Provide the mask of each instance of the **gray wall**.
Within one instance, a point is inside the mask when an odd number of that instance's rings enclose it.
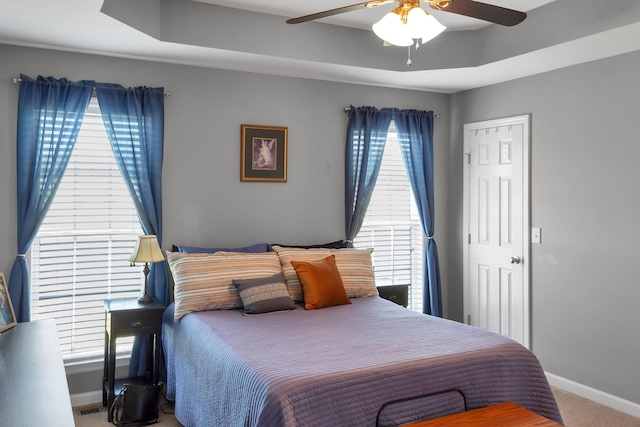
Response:
[[[173,95],[166,99],[164,190],[164,248],[174,243],[193,245],[242,245],[260,242],[309,243],[343,238],[343,156],[346,119],[342,109],[350,104],[432,109],[442,115],[435,125],[436,208],[436,238],[439,245],[446,317],[462,319],[462,124],[528,113],[532,114],[531,186],[532,225],[543,228],[542,244],[532,246],[532,347],[546,371],[640,404],[640,363],[640,332],[637,305],[640,294],[634,263],[640,254],[635,242],[640,241],[640,167],[640,149],[635,132],[635,119],[640,109],[640,83],[636,76],[640,63],[640,54],[625,55],[455,95],[432,94],[101,57],[0,45],[0,218],[0,269],[7,277],[16,254],[15,132],[18,87],[8,80],[22,72],[33,77],[41,74],[78,80],[86,78],[129,85],[165,86]],[[241,123],[285,126],[289,127],[289,171],[287,183],[240,183],[239,178],[239,136]],[[99,390],[101,372],[70,377],[71,393]]]
[[[531,149],[531,226],[542,228],[542,245],[532,245],[532,348],[546,371],[640,404],[640,310],[640,285],[637,269],[640,235],[640,146],[636,127],[640,108],[639,53],[633,53],[506,83],[456,94],[452,97],[449,185],[450,244],[449,249],[449,315],[457,319],[462,319],[462,194],[463,124],[473,122],[530,113],[532,118]]]
[[[15,147],[18,86],[9,81],[20,74],[66,77],[72,80],[89,79],[132,86],[163,86],[173,94],[165,100],[165,157],[163,175],[164,248],[170,248],[171,244],[237,246],[262,242],[300,244],[317,243],[344,238],[344,146],[346,127],[344,107],[366,105],[433,110],[443,117],[435,122],[436,204],[436,238],[440,246],[446,304],[447,227],[446,202],[450,96],[446,95],[316,81],[51,51],[0,45],[0,201],[0,269],[8,277],[16,252],[16,184]],[[241,124],[287,126],[289,131],[288,183],[240,183],[240,128]],[[101,372],[70,377],[71,394],[99,390]]]

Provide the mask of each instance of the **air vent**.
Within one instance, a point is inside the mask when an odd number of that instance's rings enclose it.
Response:
[[[101,407],[93,407],[89,408],[86,408],[79,411],[80,415],[88,415],[103,412],[103,408]]]

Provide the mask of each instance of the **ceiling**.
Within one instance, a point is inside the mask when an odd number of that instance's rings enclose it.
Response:
[[[0,43],[233,70],[351,83],[450,93],[497,83],[640,49],[640,1],[627,0],[484,0],[488,3],[528,12],[527,20],[514,27],[503,27],[445,12],[433,11],[433,15],[448,27],[447,31],[418,50],[411,50],[412,66],[407,66],[408,48],[384,47],[369,27],[394,5],[355,11],[313,22],[291,25],[285,23],[286,19],[356,3],[352,0],[89,0],[5,0],[0,3]]]

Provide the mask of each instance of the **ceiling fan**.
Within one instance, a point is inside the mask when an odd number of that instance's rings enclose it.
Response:
[[[432,9],[444,11],[462,15],[506,26],[511,26],[516,25],[523,21],[526,17],[526,13],[493,5],[470,0],[421,0],[428,3]],[[391,3],[399,2],[402,8],[402,4],[417,4],[418,0],[411,1],[397,0],[373,0],[370,1],[337,8],[300,17],[287,20],[286,22],[290,24],[297,24],[365,8],[372,8]]]
[[[287,24],[297,24],[365,8],[372,8],[392,3],[399,3],[399,6],[377,23],[373,25],[373,30],[386,44],[400,46],[410,46],[414,39],[422,39],[422,44],[441,33],[446,28],[420,7],[420,1],[427,2],[432,9],[449,12],[474,18],[505,26],[517,25],[527,17],[526,13],[472,0],[372,0],[366,2],[350,5],[287,20]]]

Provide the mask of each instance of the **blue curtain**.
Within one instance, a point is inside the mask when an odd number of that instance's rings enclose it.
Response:
[[[433,145],[433,112],[429,112],[413,110],[395,110],[394,120],[403,158],[420,217],[422,226],[427,240],[424,253],[423,274],[424,281],[423,290],[423,312],[435,316],[442,317],[441,286],[437,246],[433,237],[434,229],[434,194]]]
[[[162,175],[164,132],[164,89],[143,87],[129,88],[114,84],[98,83],[96,89],[98,100],[109,139],[120,171],[132,197],[144,232],[148,235],[155,235],[162,246]],[[155,263],[150,266],[148,294],[166,305],[170,302],[168,276],[165,263]],[[146,340],[136,339],[131,358],[129,376],[142,376],[146,371]]]
[[[345,164],[345,227],[346,239],[352,247],[352,241],[358,233],[362,225],[380,169],[388,130],[393,114],[393,109],[385,109],[379,110],[373,107],[355,107],[351,106],[348,113],[348,119]]]
[[[12,267],[9,282],[9,290],[18,322],[30,321],[30,275],[25,256],[32,243],[57,191],[77,139],[78,133],[94,87],[94,82],[90,81],[71,82],[66,79],[59,80],[38,76],[36,80],[21,74],[18,107],[17,140],[17,181],[18,255]]]

